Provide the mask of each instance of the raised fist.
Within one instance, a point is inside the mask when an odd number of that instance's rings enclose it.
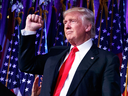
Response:
[[[25,30],[28,31],[35,31],[43,26],[43,24],[42,17],[38,15],[32,14],[30,14],[27,16]]]

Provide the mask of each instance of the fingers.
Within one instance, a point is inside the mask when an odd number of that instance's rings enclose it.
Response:
[[[33,15],[29,14],[28,17],[28,18],[31,22],[42,23],[42,17],[38,15],[32,14]]]
[[[42,87],[43,76],[43,74],[41,78],[40,76],[41,82],[40,83],[40,87]]]
[[[38,86],[39,76],[37,76],[34,81],[32,89],[32,93],[31,96],[39,96],[40,95],[42,82],[40,82],[40,86]]]
[[[40,89],[42,86],[42,82],[40,82]]]
[[[36,92],[35,91],[37,90],[38,86],[39,77],[37,76],[34,81],[32,89],[32,91]]]
[[[38,84],[39,78],[37,75],[34,82],[36,84]]]
[[[32,16],[30,13],[27,17],[27,20],[31,20]]]
[[[43,80],[43,74],[41,78],[40,78],[42,82]]]
[[[42,17],[38,15],[33,14],[29,14],[27,17],[26,23],[25,30],[30,31],[35,31],[43,26],[43,24]]]

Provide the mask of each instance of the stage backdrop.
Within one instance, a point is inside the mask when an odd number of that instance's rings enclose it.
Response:
[[[25,26],[25,21],[28,14],[37,14],[43,17],[44,22],[44,26],[38,30],[37,29],[35,45],[36,50],[35,55],[43,54],[47,53],[50,47],[55,46],[70,46],[70,45],[66,39],[64,34],[63,27],[63,15],[62,17],[63,11],[64,11],[70,8],[78,6],[79,7],[84,7],[89,9],[93,11],[95,15],[95,26],[96,26],[95,30],[96,34],[94,38],[93,39],[94,42],[98,47],[112,52],[119,56],[120,60],[120,66],[121,88],[121,92],[123,96],[127,96],[127,80],[128,74],[127,76],[128,70],[127,71],[128,51],[128,1],[126,0],[0,0],[0,45],[2,46],[2,50],[0,52],[0,82],[13,92],[18,96],[30,96],[31,94],[31,90],[35,76],[42,76],[39,74],[32,74],[21,72],[18,67],[18,47],[20,39],[20,30],[24,28]]]

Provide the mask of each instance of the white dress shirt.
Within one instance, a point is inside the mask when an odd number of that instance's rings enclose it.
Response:
[[[80,50],[75,53],[75,58],[70,70],[67,78],[62,89],[60,93],[60,96],[66,96],[67,93],[69,89],[71,83],[73,79],[75,73],[80,63],[91,47],[92,45],[92,39],[89,39],[89,40],[78,46],[76,47]],[[26,31],[25,30],[21,30],[21,34],[25,36],[30,35],[36,34],[36,32]],[[63,62],[62,63],[66,60],[70,52],[66,55],[66,56]],[[71,45],[70,50],[71,52],[71,50],[74,46]]]
[[[75,58],[74,61],[70,70],[67,78],[62,89],[60,93],[60,96],[66,96],[67,93],[69,89],[71,83],[73,79],[75,73],[80,63],[86,54],[88,52],[92,45],[92,39],[89,39],[89,40],[78,46],[77,47],[79,51],[78,50],[75,54]],[[70,52],[69,52],[66,57],[64,61],[65,61],[68,56]],[[72,46],[71,46],[70,50],[74,47]]]
[[[36,31],[27,31],[23,29],[21,31],[21,35],[25,36],[29,35],[33,35],[36,34]]]

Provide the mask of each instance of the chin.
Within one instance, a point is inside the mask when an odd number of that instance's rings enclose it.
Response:
[[[67,36],[66,37],[68,41],[70,40],[74,40],[73,39],[71,35],[69,35]]]
[[[67,37],[68,42],[72,41],[72,39],[68,38]]]
[[[70,44],[73,44],[73,40],[71,39],[67,39]]]

